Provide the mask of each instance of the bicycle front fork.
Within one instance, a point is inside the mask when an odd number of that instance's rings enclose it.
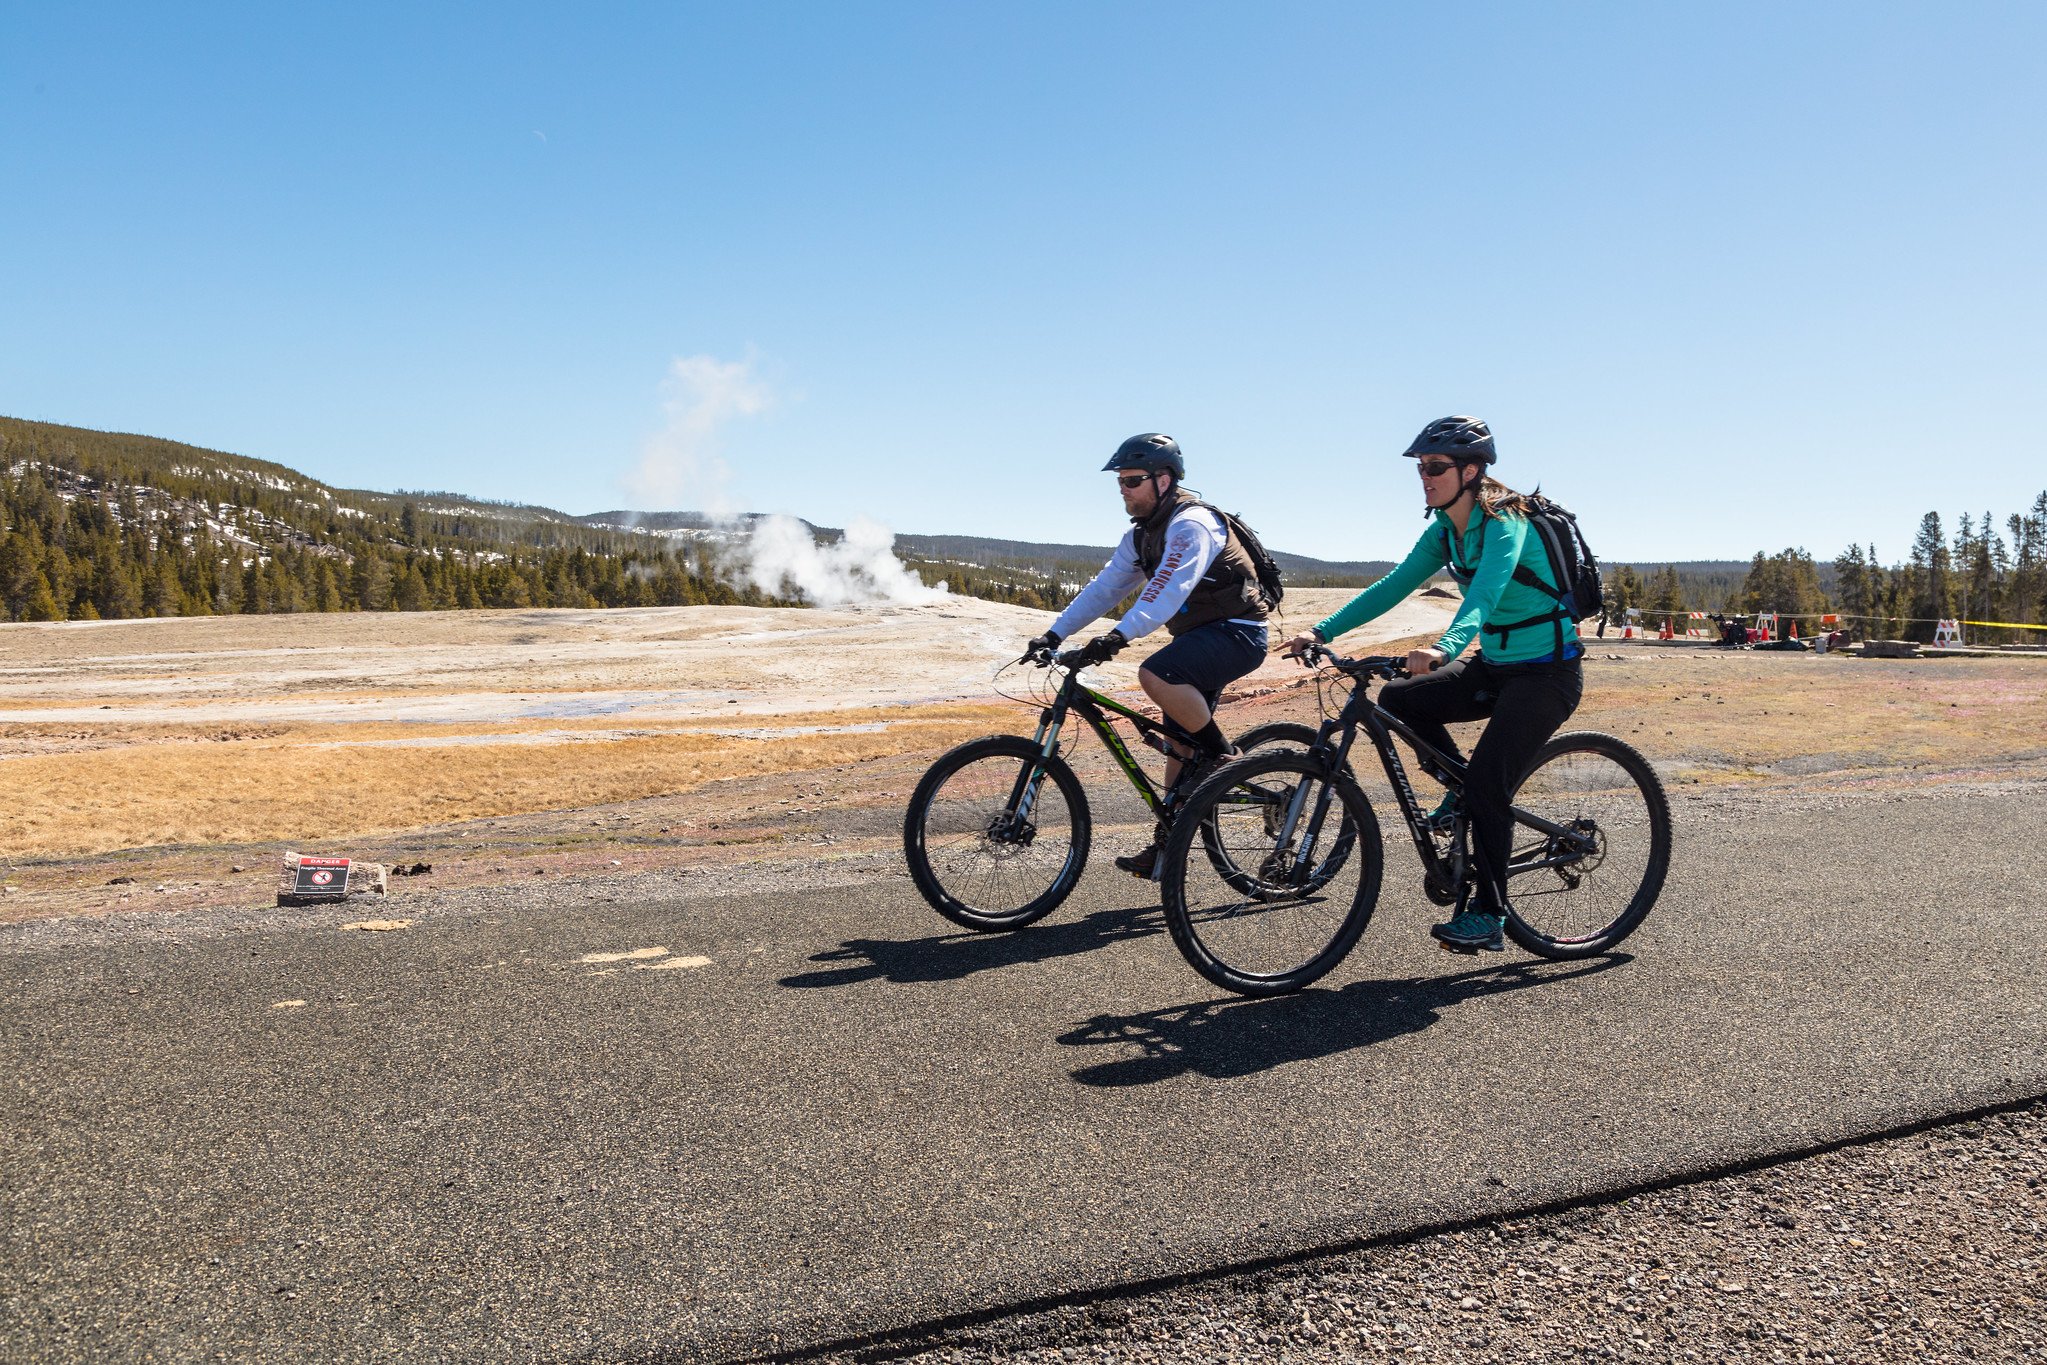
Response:
[[[1029,820],[1039,788],[1048,769],[1046,761],[1030,765],[1019,772],[1017,789],[1012,794],[1011,806],[1019,823]],[[1064,714],[1049,707],[1042,712],[1032,743],[1047,761],[1056,756],[1060,733],[1063,728]]]

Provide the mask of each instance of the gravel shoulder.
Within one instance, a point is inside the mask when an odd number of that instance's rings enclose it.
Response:
[[[2047,1355],[2047,1104],[2037,1103],[1734,1174],[1535,1217],[1506,1219],[1260,1271],[1026,1314],[806,1358],[829,1362],[899,1359],[945,1365],[998,1361],[1165,1365],[1181,1362],[1323,1362],[1393,1357],[1492,1364],[1580,1361],[2036,1361]]]

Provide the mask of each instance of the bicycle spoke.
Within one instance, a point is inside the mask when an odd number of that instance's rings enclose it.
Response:
[[[1071,848],[1064,803],[1056,787],[1040,778],[1030,821],[1010,828],[999,828],[1010,815],[1010,798],[1021,763],[991,761],[963,769],[938,792],[925,826],[928,857],[941,879],[956,887],[974,908],[998,914],[1012,910],[1036,897],[1064,864]]]

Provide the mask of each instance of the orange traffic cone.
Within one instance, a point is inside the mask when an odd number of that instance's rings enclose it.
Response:
[[[1674,634],[1671,622],[1666,618],[1662,624],[1658,639],[1667,641],[1674,639]]]

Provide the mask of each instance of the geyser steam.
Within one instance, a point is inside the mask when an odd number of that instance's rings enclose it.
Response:
[[[722,430],[734,419],[759,415],[773,404],[772,390],[753,370],[752,358],[728,362],[705,354],[674,359],[664,384],[665,427],[644,445],[638,465],[621,482],[637,504],[683,511],[694,500],[724,540],[712,563],[726,582],[826,607],[874,603],[918,604],[944,597],[944,587],[928,588],[893,555],[893,531],[868,517],[855,517],[838,542],[819,545],[808,526],[794,517],[779,514],[743,520],[730,493],[731,471],[720,451]]]

